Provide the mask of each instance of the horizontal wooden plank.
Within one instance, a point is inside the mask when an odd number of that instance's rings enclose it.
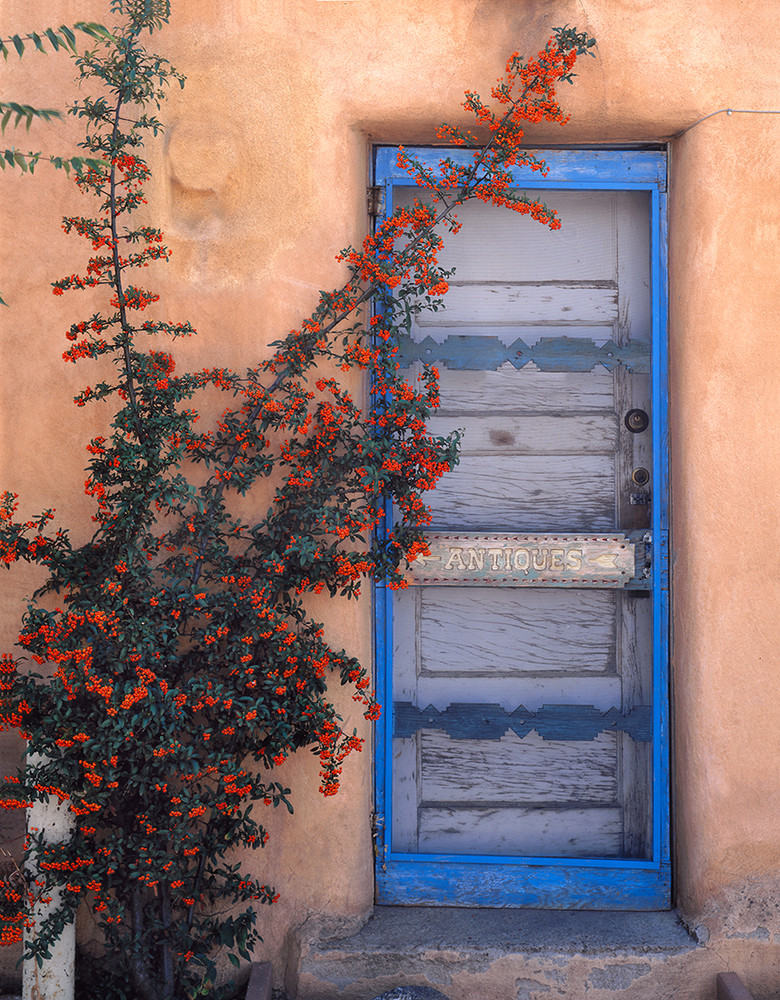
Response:
[[[548,809],[484,807],[480,808],[452,806],[448,807],[422,807],[419,811],[418,851],[431,853],[558,857],[620,857],[622,839],[622,816],[619,807]]]
[[[436,731],[422,731],[420,737],[420,757],[421,801],[432,803],[562,803],[594,804],[616,802],[618,798],[616,736],[602,733],[596,740],[579,743],[563,743],[543,740],[534,733],[522,740],[512,732],[498,740],[454,740]]]
[[[614,528],[615,518],[614,462],[607,456],[594,455],[538,456],[512,456],[511,461],[505,461],[499,456],[470,456],[466,455],[454,471],[443,476],[436,489],[426,499],[432,510],[431,530],[536,531],[608,531]]]
[[[445,324],[448,328],[469,326],[469,330],[524,326],[541,323],[594,324],[612,329],[618,319],[618,294],[616,285],[599,285],[539,284],[487,282],[457,284],[452,282],[446,297],[446,310],[438,312],[425,311],[416,315],[412,327],[412,337],[416,340]]]
[[[596,674],[613,672],[615,668],[615,595],[607,590],[530,589],[521,591],[497,590],[466,586],[457,588],[424,587],[421,594],[419,653],[421,673],[435,675],[502,675],[512,677],[534,674]]]
[[[461,455],[486,454],[518,455],[523,454],[542,454],[611,453],[617,443],[618,421],[615,413],[588,413],[564,416],[548,414],[516,415],[498,414],[462,416],[457,426],[465,431],[461,440]],[[445,436],[456,426],[452,417],[436,415],[427,422],[431,434]]]
[[[573,182],[585,189],[611,183],[617,186],[628,184],[658,185],[659,190],[666,191],[667,153],[662,150],[624,150],[604,149],[583,151],[578,149],[545,149],[529,151],[546,164],[551,179],[546,180],[526,166],[511,168],[512,175],[520,188],[526,191],[528,183],[533,188],[541,188],[540,196],[547,199],[555,189],[555,183]],[[403,185],[419,194],[419,189],[404,169],[397,164],[397,146],[378,147],[376,155],[376,174],[378,181],[393,180],[395,192]],[[436,171],[445,151],[435,147],[413,147],[406,149],[429,169]],[[473,162],[473,151],[468,149],[448,149],[445,154],[456,163],[468,166]],[[625,192],[647,203],[649,195],[646,190]]]
[[[542,865],[522,861],[483,865],[457,860],[422,864],[418,861],[382,857],[382,862],[376,868],[377,902],[381,904],[426,905],[470,907],[533,907],[551,909],[649,911],[669,909],[670,862],[665,861],[657,866],[628,866],[623,862],[617,867],[591,865],[573,860],[567,865]]]
[[[439,381],[441,401],[437,416],[459,416],[469,413],[521,413],[528,411],[556,413],[589,410],[611,411],[614,407],[614,375],[599,368],[590,373],[543,372],[531,364],[519,370],[507,362],[496,371],[463,371],[440,368]],[[421,365],[415,364],[412,368],[404,370],[406,377],[414,379],[421,369]]]

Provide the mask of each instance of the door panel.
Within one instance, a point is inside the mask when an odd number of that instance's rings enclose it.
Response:
[[[432,530],[470,530],[492,531],[509,530],[516,525],[526,531],[607,531],[614,527],[615,489],[615,463],[612,456],[588,455],[544,455],[509,457],[471,454],[462,457],[456,469],[442,477],[428,503],[432,517],[430,524]]]
[[[525,864],[545,859],[561,874],[566,864],[627,871],[634,865],[657,866],[660,834],[655,786],[659,779],[657,645],[659,602],[655,578],[606,582],[592,576],[578,580],[489,580],[436,581],[436,558],[408,589],[386,595],[392,659],[389,688],[393,716],[386,774],[390,819],[378,872],[380,895],[392,902],[418,901],[408,887],[414,868],[396,868],[398,889],[392,891],[387,858],[424,866],[431,885],[459,884],[460,889],[424,889],[440,903],[479,905],[462,891],[475,861],[491,869],[499,904],[545,905],[545,892]],[[456,266],[444,311],[422,314],[400,346],[399,360],[411,378],[428,362],[439,367],[442,405],[431,424],[435,434],[463,428],[461,461],[430,496],[431,530],[478,544],[480,533],[566,537],[629,531],[652,547],[654,462],[653,427],[626,420],[631,410],[652,416],[653,278],[651,264],[651,199],[647,190],[551,190],[543,197],[560,211],[565,228],[555,233],[481,203],[460,208],[461,232],[441,256],[444,267]],[[414,190],[396,190],[396,203],[412,200]],[[549,906],[573,894],[563,887]]]
[[[417,604],[419,645],[418,682],[428,677],[460,675],[517,678],[604,674],[614,674],[616,661],[616,594],[612,592],[558,589],[498,590],[474,587],[430,587],[411,588],[398,602],[396,620],[399,631],[408,627],[402,616],[402,607],[411,601]]]
[[[620,809],[608,805],[604,807],[559,809],[529,808],[493,808],[474,810],[467,807],[426,809],[421,817],[418,849],[449,854],[464,847],[470,837],[478,854],[535,855],[541,842],[545,843],[554,856],[587,857],[597,854],[603,857],[620,857],[622,825]]]

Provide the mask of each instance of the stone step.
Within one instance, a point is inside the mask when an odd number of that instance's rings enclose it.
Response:
[[[297,983],[288,983],[288,993],[298,1000],[368,1000],[399,986],[424,986],[441,991],[450,1000],[554,1000],[558,997],[615,1000],[616,991],[626,1000],[636,995],[637,1000],[698,1000],[714,991],[715,975],[723,965],[712,952],[696,943],[674,913],[584,912],[378,906],[361,930],[349,937],[303,942]]]

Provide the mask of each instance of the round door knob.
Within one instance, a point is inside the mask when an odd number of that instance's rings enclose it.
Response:
[[[650,473],[646,468],[640,467],[633,470],[632,477],[631,477],[634,484],[641,487],[647,485],[650,479]]]
[[[645,431],[649,425],[650,421],[648,414],[642,409],[635,408],[626,413],[624,420],[625,425],[630,432],[635,433],[639,433]]]

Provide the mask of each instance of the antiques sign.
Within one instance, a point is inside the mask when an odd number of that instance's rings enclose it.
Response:
[[[534,534],[430,533],[425,536],[431,554],[418,557],[406,573],[408,585],[430,585],[533,586],[621,588],[637,576],[636,556],[637,543],[626,534]]]

